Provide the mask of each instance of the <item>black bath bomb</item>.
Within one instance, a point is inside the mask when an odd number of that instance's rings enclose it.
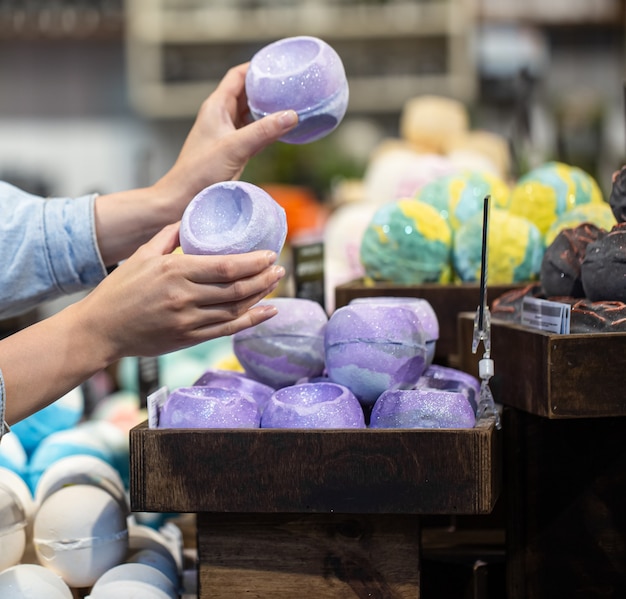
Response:
[[[570,333],[594,333],[617,332],[626,332],[626,303],[618,301],[610,301],[592,302],[586,298],[578,301],[572,306],[570,320]]]
[[[626,302],[626,223],[619,223],[606,235],[588,245],[581,267],[581,277],[586,298],[593,302],[602,301],[615,301]]]
[[[626,222],[626,166],[622,166],[620,170],[614,173],[612,183],[612,188],[609,201],[612,211],[618,223]]]
[[[581,266],[589,244],[597,241],[607,235],[607,231],[589,223],[584,223],[576,227],[561,230],[544,253],[540,273],[540,281],[545,294],[550,297],[561,296],[580,298],[585,297],[581,276]]]

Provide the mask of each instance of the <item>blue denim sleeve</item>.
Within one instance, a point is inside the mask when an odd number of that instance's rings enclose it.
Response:
[[[83,196],[75,199],[67,198],[43,198],[29,194],[0,180],[0,319],[9,318],[31,309],[41,302],[76,292],[91,289],[107,275],[96,243],[94,207],[95,195]]]

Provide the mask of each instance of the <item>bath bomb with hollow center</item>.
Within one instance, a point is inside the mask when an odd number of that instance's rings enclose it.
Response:
[[[316,377],[323,373],[324,366],[324,335],[328,317],[321,305],[314,301],[302,298],[275,298],[259,302],[276,306],[279,312],[270,319],[253,327],[237,332],[233,337],[233,351],[249,377],[276,389],[290,385],[305,377]]]
[[[365,428],[364,414],[360,404],[352,392],[346,387],[330,382],[318,382],[293,385],[277,390],[272,396],[266,407],[262,417],[261,428],[322,428],[326,429],[351,428]]]
[[[239,390],[250,395],[255,400],[261,412],[275,389],[269,386],[252,379],[240,372],[217,369],[207,369],[193,384],[193,386],[205,386]]]
[[[229,389],[209,386],[192,386],[177,389],[171,392],[163,406],[159,415],[159,428],[258,428],[260,424],[260,408],[250,394],[234,388]]]
[[[114,497],[104,490],[95,486],[78,484],[63,488],[50,495],[39,508],[34,520],[33,541],[37,558],[41,564],[56,573],[71,587],[90,587],[104,573],[124,560],[128,550],[128,531],[126,514]]]
[[[19,564],[0,572],[0,596],[4,599],[73,599],[73,595],[68,585],[57,575],[43,566],[36,564]]]
[[[296,36],[278,40],[260,49],[251,59],[245,82],[249,108],[254,120],[275,112],[292,109],[298,113],[299,123],[295,128],[280,139],[284,142],[298,144],[313,142],[329,134],[341,123],[347,109],[349,97],[349,87],[343,64],[337,52],[328,44],[319,38],[308,36]]]
[[[466,372],[454,368],[436,364],[432,364],[427,368],[419,379],[414,388],[423,389],[429,389],[459,392],[465,394],[476,413],[480,392],[480,382],[477,378]]]
[[[389,390],[382,393],[373,407],[370,419],[370,428],[473,428],[475,424],[475,411],[463,393],[430,389],[411,389],[409,390]]]
[[[339,308],[331,315],[326,329],[325,342],[326,370],[331,381],[346,386],[356,395],[362,406],[370,407],[385,390],[393,388],[410,388],[415,384],[426,368],[427,352],[424,329],[414,310],[402,305],[395,305],[356,303]]]
[[[286,211],[266,192],[256,185],[239,181],[216,183],[199,192],[191,201],[183,213],[180,229],[180,245],[184,253],[215,255],[246,253],[257,250],[272,250],[279,256],[285,242],[287,233]]]

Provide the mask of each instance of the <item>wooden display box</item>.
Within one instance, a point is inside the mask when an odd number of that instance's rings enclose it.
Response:
[[[149,429],[146,422],[130,430],[130,500],[133,511],[196,512],[198,532],[198,599],[228,599],[251,596],[270,599],[292,599],[297,596],[327,598],[385,597],[420,598],[421,514],[488,514],[493,508],[501,488],[501,435],[493,419],[484,419],[474,429],[404,430],[211,430]]]
[[[491,326],[491,356],[494,361],[494,378],[489,382],[496,402],[540,416],[553,419],[626,416],[626,395],[624,391],[626,368],[626,333],[608,333],[560,335],[532,329],[508,322],[494,319]],[[465,313],[458,316],[460,369],[478,374],[478,362],[484,351],[482,343],[476,355],[471,352],[474,313]]]
[[[362,278],[335,287],[335,302],[336,308],[346,305],[353,299],[363,297],[391,296],[402,297],[415,297],[427,300],[432,306],[438,318],[440,331],[440,335],[436,345],[435,361],[440,363],[449,361],[450,356],[455,356],[459,350],[459,344],[457,334],[457,317],[459,313],[476,310],[480,302],[480,286],[476,283],[448,284],[399,285],[392,283],[378,283],[374,284],[366,283]],[[511,285],[488,286],[488,297],[497,297],[522,285]]]

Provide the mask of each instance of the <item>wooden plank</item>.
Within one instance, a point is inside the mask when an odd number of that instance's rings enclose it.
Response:
[[[400,285],[389,283],[368,284],[362,279],[358,279],[335,287],[335,304],[337,308],[347,305],[352,299],[363,297],[393,296],[402,297],[415,297],[427,300],[432,306],[438,318],[440,331],[440,336],[436,346],[435,361],[442,363],[448,363],[450,356],[456,355],[459,348],[457,328],[457,315],[462,312],[471,311],[476,311],[480,301],[480,290],[478,284],[470,283],[451,285],[433,284],[413,285]],[[511,285],[507,286],[489,286],[488,291],[488,297],[495,298],[510,290],[517,288],[521,285]]]
[[[150,429],[145,422],[129,431],[131,468],[130,492],[132,509],[137,511],[182,512],[412,514],[488,514],[499,495],[501,480],[500,431],[496,430],[493,419],[484,419],[473,429],[284,430],[274,429],[234,430],[216,429],[208,430]]]
[[[523,327],[509,322],[493,320],[491,328],[491,356],[494,361],[495,372],[490,385],[497,402],[548,418],[578,418],[626,416],[626,395],[624,391],[624,373],[626,369],[626,333],[611,333],[556,335]],[[471,342],[473,331],[473,313],[463,313],[458,316],[459,344],[459,368],[474,374],[478,374],[478,361],[482,356],[482,345],[478,355],[471,354]]]
[[[216,514],[202,513],[198,515],[199,561],[199,598],[234,599],[241,597],[254,597],[258,599],[291,599],[298,597],[345,599],[366,598],[391,599],[420,598],[419,541],[419,516],[380,516],[329,514],[271,514]]]

